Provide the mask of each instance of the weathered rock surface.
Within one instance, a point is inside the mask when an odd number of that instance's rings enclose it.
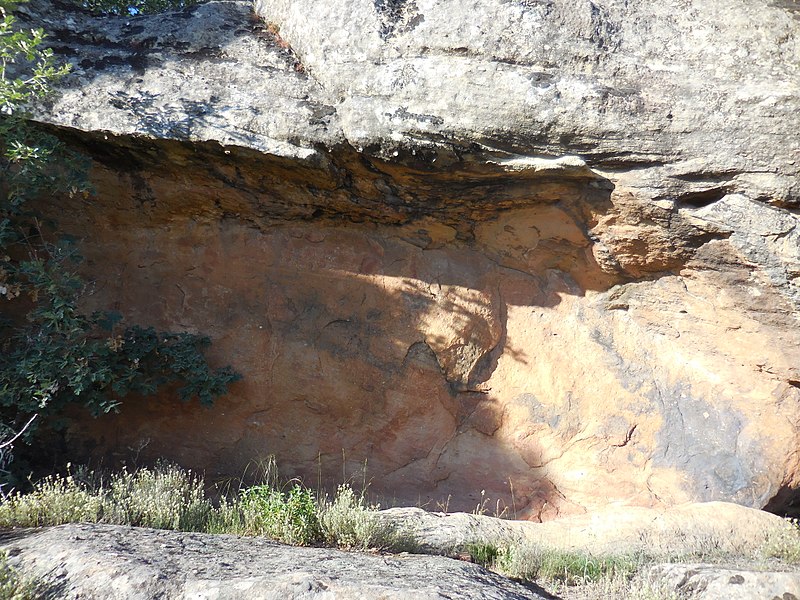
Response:
[[[541,523],[499,519],[487,515],[431,513],[417,508],[395,508],[382,511],[380,515],[413,536],[424,551],[445,555],[459,555],[467,545],[478,542],[491,543],[500,548],[522,543],[530,543],[544,548],[569,550],[599,555],[643,554],[657,559],[661,557],[690,556],[705,553],[712,553],[751,558],[759,555],[767,544],[785,532],[788,524],[779,517],[765,512],[729,503],[712,502],[684,505],[665,510],[641,507],[611,506],[595,510],[591,514],[573,515]]]
[[[175,532],[107,525],[65,525],[41,530],[20,530],[0,535],[0,543],[8,551],[11,564],[46,579],[53,597],[67,599],[129,600],[178,599],[237,600],[243,598],[262,600],[295,600],[314,598],[404,600],[408,598],[432,599],[447,598],[513,600],[544,598],[533,590],[536,586],[523,586],[473,564],[440,557],[412,555],[375,555],[343,552],[336,550],[287,546],[256,538]]]
[[[75,66],[56,99],[38,115],[53,131],[93,155],[96,200],[58,199],[61,228],[87,237],[83,249],[96,284],[86,307],[119,307],[130,321],[208,332],[219,363],[234,365],[246,378],[210,412],[153,401],[72,429],[73,445],[87,454],[166,456],[214,476],[239,476],[252,460],[274,453],[287,473],[330,484],[365,468],[374,490],[392,500],[468,510],[487,499],[492,509],[539,521],[608,505],[663,506],[692,501],[727,500],[755,507],[786,508],[800,485],[800,238],[800,139],[800,21],[794,4],[752,0],[633,3],[618,0],[334,2],[266,0],[255,3],[215,2],[158,17],[94,18],[73,7],[30,3],[27,19],[48,28],[55,51]]]
[[[788,572],[754,571],[721,567],[717,565],[697,564],[693,565],[681,564],[667,564],[655,566],[651,569],[650,576],[666,583],[683,597],[701,600],[749,600],[757,598],[768,600],[792,600],[800,597],[800,573]]]

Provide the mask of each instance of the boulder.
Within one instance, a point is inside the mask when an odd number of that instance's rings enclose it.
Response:
[[[120,308],[129,322],[208,333],[214,339],[213,360],[239,369],[245,378],[210,410],[158,400],[125,404],[122,415],[74,422],[68,436],[74,457],[169,458],[219,479],[241,476],[259,459],[274,453],[286,473],[325,487],[356,476],[387,502],[486,511],[539,521],[613,505],[655,507],[718,499],[775,511],[790,508],[800,484],[800,286],[800,150],[796,134],[800,109],[800,22],[795,4],[762,0],[667,0],[656,5],[619,0],[329,1],[212,2],[158,16],[96,17],[73,5],[32,0],[19,18],[48,30],[55,53],[74,67],[53,98],[35,114],[41,125],[91,156],[96,198],[55,198],[44,203],[62,230],[83,236],[82,252],[94,283],[86,308]]]

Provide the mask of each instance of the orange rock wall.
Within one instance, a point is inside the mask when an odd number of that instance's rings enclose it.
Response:
[[[212,362],[233,365],[245,378],[209,410],[165,396],[139,403],[126,402],[120,415],[76,422],[69,433],[72,446],[85,456],[146,460],[164,457],[218,479],[242,476],[268,455],[275,455],[284,474],[329,487],[351,476],[385,501],[470,511],[482,503],[487,511],[540,520],[615,503],[650,506],[720,498],[760,507],[793,480],[800,391],[792,375],[800,357],[792,310],[724,236],[684,252],[673,231],[646,217],[646,208],[621,187],[605,202],[590,202],[567,183],[547,201],[518,202],[502,211],[477,211],[457,223],[429,215],[392,224],[323,219],[308,222],[275,219],[260,225],[211,207],[231,199],[198,186],[170,187],[167,175],[147,179],[149,207],[126,175],[97,167],[94,177],[99,186],[118,186],[112,201],[76,205],[61,214],[62,227],[83,234],[87,269],[96,279],[86,307],[121,309],[128,322],[210,334]]]

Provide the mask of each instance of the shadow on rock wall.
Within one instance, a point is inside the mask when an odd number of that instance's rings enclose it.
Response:
[[[285,473],[328,488],[354,475],[387,501],[470,511],[483,502],[522,518],[546,518],[611,502],[654,504],[724,498],[761,506],[775,493],[785,465],[765,458],[765,435],[776,445],[790,442],[794,433],[747,416],[776,397],[774,381],[747,380],[750,367],[740,362],[741,345],[775,353],[738,299],[725,304],[716,299],[720,283],[705,269],[686,279],[666,270],[652,272],[640,283],[610,289],[625,279],[603,253],[596,226],[605,220],[624,227],[608,181],[580,168],[561,177],[535,168],[511,175],[495,168],[436,171],[417,163],[403,168],[342,149],[320,167],[200,145],[72,135],[99,159],[92,176],[101,194],[86,205],[62,210],[61,224],[67,231],[92,232],[83,249],[96,284],[90,308],[113,306],[133,322],[209,333],[220,364],[233,364],[246,378],[210,411],[165,403],[166,398],[126,407],[123,416],[77,424],[72,433],[75,446],[89,440],[83,455],[172,459],[218,478],[240,477],[252,462],[274,453]],[[653,265],[680,267],[692,254],[682,251],[665,262],[653,251]],[[723,286],[734,291],[755,275],[745,266]],[[221,168],[235,172],[236,180],[220,177]]]
[[[509,306],[547,311],[560,304],[562,296],[584,294],[575,278],[602,280],[584,230],[571,214],[572,202],[535,205],[515,212],[500,234],[488,229],[501,221],[470,223],[474,239],[460,243],[457,229],[427,217],[404,226],[292,224],[257,229],[232,219],[212,220],[173,214],[169,219],[141,215],[134,200],[77,212],[63,226],[94,232],[84,248],[96,285],[90,304],[123,309],[129,321],[204,331],[215,339],[214,354],[242,372],[246,379],[210,411],[189,407],[167,408],[162,399],[125,407],[124,415],[81,424],[75,431],[75,441],[86,435],[98,443],[95,456],[110,450],[130,457],[132,448],[145,460],[162,455],[220,478],[242,475],[250,462],[274,453],[285,472],[328,487],[363,470],[374,491],[392,501],[471,510],[480,503],[524,517],[537,516],[545,505],[563,501],[551,483],[543,477],[498,433],[506,417],[506,401],[493,392],[491,380],[501,358],[523,377],[532,362],[553,361],[536,350],[517,345],[508,337]],[[535,436],[526,433],[525,454],[540,456]]]

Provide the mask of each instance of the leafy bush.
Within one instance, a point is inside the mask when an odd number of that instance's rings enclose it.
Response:
[[[322,541],[322,531],[313,494],[309,489],[295,483],[287,493],[268,485],[261,485],[248,488],[242,493],[241,504],[245,519],[244,528],[253,534],[262,535],[288,544],[299,545],[309,545]]]
[[[89,315],[80,310],[80,299],[87,286],[77,272],[80,259],[72,239],[47,233],[55,228],[28,207],[32,198],[56,198],[89,193],[85,159],[67,150],[56,139],[39,131],[25,120],[25,105],[48,94],[52,82],[67,73],[68,68],[56,66],[51,50],[43,48],[44,31],[17,29],[9,0],[0,0],[0,302],[7,304],[0,313],[0,485],[19,481],[11,470],[11,444],[24,432],[24,440],[31,444],[38,422],[36,416],[59,416],[69,404],[82,404],[94,414],[115,411],[127,394],[149,395],[168,384],[178,384],[181,400],[196,397],[205,405],[226,392],[228,385],[240,377],[231,368],[211,369],[202,354],[209,343],[208,337],[187,333],[158,332],[151,328],[121,325],[119,313],[102,311]]]

